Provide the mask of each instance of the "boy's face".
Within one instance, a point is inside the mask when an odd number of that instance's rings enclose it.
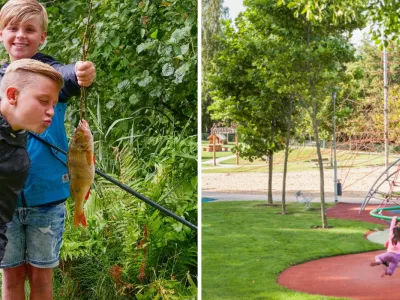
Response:
[[[43,44],[46,38],[46,32],[42,31],[41,23],[38,17],[33,17],[22,23],[12,24],[7,24],[0,32],[0,41],[2,41],[6,50],[8,53],[11,61],[13,61],[24,58],[30,58],[38,52],[39,45]]]
[[[58,103],[59,89],[56,83],[47,77],[39,75],[35,77],[35,83],[27,86],[21,90],[16,92],[16,98],[8,94],[8,88],[6,92],[9,101],[14,107],[16,118],[20,122],[16,129],[13,125],[14,130],[26,129],[36,133],[41,133],[51,125],[51,119],[54,114],[54,106]]]

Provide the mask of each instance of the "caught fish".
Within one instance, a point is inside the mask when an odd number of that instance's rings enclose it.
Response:
[[[87,225],[83,207],[84,201],[88,199],[90,192],[90,187],[94,180],[95,170],[94,144],[92,135],[87,121],[81,120],[70,143],[67,156],[67,163],[70,182],[70,193],[75,202],[74,223],[75,227],[78,227],[81,223],[85,228]]]

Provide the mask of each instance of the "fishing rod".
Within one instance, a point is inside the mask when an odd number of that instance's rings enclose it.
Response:
[[[126,185],[116,180],[110,176],[95,168],[95,172],[99,175],[127,192],[143,201],[166,214],[181,223],[197,231],[198,230],[197,226],[189,222],[181,217],[177,215],[155,202],[135,191]],[[45,144],[63,154],[67,155],[67,152],[45,140],[39,136],[31,132],[28,133],[33,136]]]

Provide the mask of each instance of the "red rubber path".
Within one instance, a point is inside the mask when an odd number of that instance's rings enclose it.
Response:
[[[299,291],[311,294],[340,297],[363,300],[400,300],[400,268],[391,276],[380,277],[383,270],[383,266],[370,267],[369,263],[373,260],[375,255],[385,252],[384,250],[357,254],[347,255],[321,259],[309,262],[289,268],[282,272],[278,278],[278,284],[293,290]],[[378,206],[369,204],[365,210],[361,215],[357,215],[361,204],[355,204],[339,203],[327,210],[327,218],[339,218],[359,220],[382,224],[382,221],[369,216],[369,212]]]

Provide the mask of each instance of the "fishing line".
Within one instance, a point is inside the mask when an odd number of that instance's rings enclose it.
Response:
[[[95,168],[95,172],[99,175],[127,192],[143,201],[166,214],[181,223],[197,231],[198,230],[197,226],[177,215],[157,203],[135,191],[126,185],[116,180],[110,176]],[[36,138],[45,144],[59,152],[63,154],[67,155],[67,152],[45,140],[39,136],[31,132],[29,132],[30,135]]]
[[[82,60],[84,63],[87,59],[87,54],[89,50],[92,33],[93,26],[94,25],[90,26],[90,20],[92,8],[92,0],[91,0],[89,4],[89,8],[86,27],[85,30],[82,41]],[[87,91],[86,87],[82,86],[81,85],[80,104],[80,120],[82,120],[82,113],[84,110],[85,116],[86,121],[87,119]]]

